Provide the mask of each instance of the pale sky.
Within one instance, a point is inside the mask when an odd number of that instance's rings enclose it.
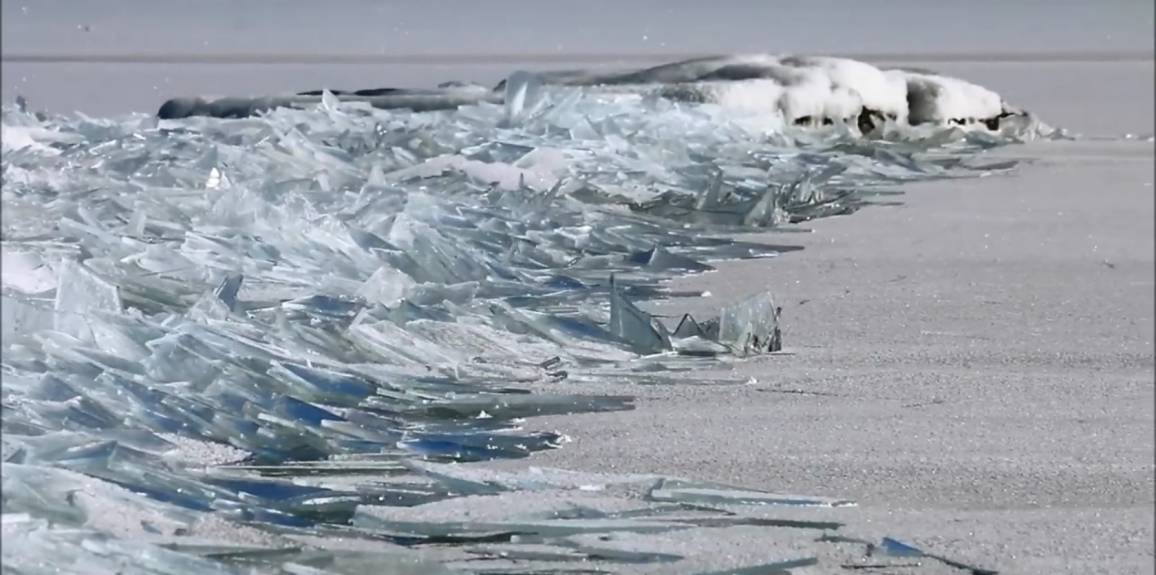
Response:
[[[405,2],[353,0],[327,2],[295,0],[4,0],[2,48],[5,53],[49,52],[304,53],[384,53],[671,52],[675,53],[753,51],[806,53],[1153,50],[1153,0],[790,0],[786,1],[730,0],[492,0],[482,1],[416,0]]]

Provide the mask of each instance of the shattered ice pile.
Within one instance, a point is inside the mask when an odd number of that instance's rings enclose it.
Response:
[[[596,548],[588,537],[625,531],[639,537],[689,525],[705,528],[739,520],[712,505],[736,502],[725,487],[689,487],[667,480],[611,498],[630,509],[510,513],[510,519],[475,525],[400,519],[390,514],[459,500],[541,490],[565,499],[584,490],[514,478],[504,483],[466,479],[442,464],[524,456],[559,445],[562,435],[524,430],[521,420],[536,415],[631,408],[630,398],[566,394],[566,381],[616,373],[643,378],[713,357],[775,351],[781,346],[777,308],[768,293],[722,310],[718,318],[664,326],[633,301],[673,295],[662,283],[676,275],[709,270],[711,260],[772,256],[783,249],[727,239],[726,233],[852,211],[905,181],[1007,170],[1012,164],[986,164],[974,153],[1016,138],[957,130],[913,130],[866,142],[838,130],[762,133],[714,106],[556,87],[541,89],[518,107],[485,103],[436,112],[387,111],[325,97],[319,106],[242,120],[50,117],[4,108],[2,421],[4,566],[31,573],[72,565],[118,565],[122,572],[177,573],[259,569],[283,573],[434,572],[439,561],[459,570],[516,572],[593,560],[609,571],[649,557],[678,562],[678,554]],[[744,492],[741,504],[829,504]],[[805,545],[782,561],[812,561],[816,556]],[[528,393],[530,384],[556,386],[558,394]]]

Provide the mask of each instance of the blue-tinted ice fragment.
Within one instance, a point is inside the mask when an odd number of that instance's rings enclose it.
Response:
[[[645,354],[658,353],[671,349],[671,342],[665,328],[651,316],[636,307],[620,290],[613,276],[610,277],[610,316],[608,328],[610,333],[632,346],[637,352]]]

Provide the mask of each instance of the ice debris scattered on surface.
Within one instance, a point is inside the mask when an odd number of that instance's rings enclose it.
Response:
[[[545,85],[515,90],[517,99],[432,112],[386,111],[328,96],[318,105],[241,120],[51,117],[3,108],[3,418],[4,566],[32,574],[77,565],[118,565],[124,573],[195,573],[256,568],[281,573],[436,572],[435,563],[474,572],[617,571],[635,562],[685,560],[646,537],[673,529],[750,525],[828,532],[837,527],[824,521],[751,519],[717,506],[823,506],[826,501],[667,481],[620,492],[593,480],[571,487],[523,477],[502,482],[464,478],[462,468],[427,465],[519,457],[560,445],[561,434],[524,430],[522,419],[542,414],[631,409],[630,398],[566,393],[567,382],[613,379],[654,384],[712,357],[776,351],[781,345],[777,305],[767,293],[723,309],[716,319],[664,325],[634,302],[675,295],[663,283],[674,276],[708,270],[714,260],[773,256],[788,248],[727,239],[730,232],[843,213],[893,192],[897,182],[1005,171],[1013,164],[985,162],[977,152],[1015,140],[1014,135],[920,127],[866,142],[840,130],[758,132],[717,106]],[[397,519],[399,511],[542,490],[564,499],[595,492],[629,508],[600,511],[579,507],[536,515],[511,507],[503,519],[477,524]],[[824,543],[776,556],[781,570],[823,558]],[[632,534],[627,548],[602,545],[618,534]]]

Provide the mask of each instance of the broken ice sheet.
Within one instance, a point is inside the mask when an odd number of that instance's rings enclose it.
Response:
[[[3,514],[3,536],[5,544],[0,558],[5,569],[20,573],[54,573],[63,572],[122,573],[126,575],[163,573],[174,575],[190,575],[202,573],[243,573],[245,570],[231,568],[218,562],[164,549],[155,545],[114,538],[103,532],[86,529],[60,528],[26,513]]]
[[[681,355],[693,356],[712,357],[722,355],[731,352],[731,348],[727,346],[699,335],[693,335],[672,340],[672,346]]]
[[[96,276],[81,264],[70,260],[64,260],[61,265],[56,293],[55,307],[56,317],[53,329],[85,341],[92,341],[93,333],[90,325],[92,313],[98,311],[118,312],[122,308],[117,287]]]
[[[451,575],[454,571],[442,565],[411,555],[367,551],[344,551],[339,553],[320,551],[303,551],[290,556],[289,560],[279,565],[282,571],[291,575],[355,575],[367,573],[388,573],[392,575]]]
[[[394,521],[374,516],[374,509],[362,505],[352,520],[357,527],[424,539],[431,543],[436,542],[437,538],[454,537],[465,539],[470,537],[497,540],[516,538],[525,541],[558,538],[590,533],[661,533],[691,527],[683,524],[662,521],[606,518],[582,519],[557,519],[515,520],[491,522],[443,522],[433,523]]]
[[[719,316],[718,340],[739,354],[781,351],[782,346],[781,335],[778,321],[781,310],[775,304],[770,292],[762,292],[738,303],[723,308]]]
[[[675,562],[681,559],[680,555],[638,551],[634,551],[567,545],[541,545],[521,543],[519,544],[494,544],[479,546],[471,550],[477,559],[471,559],[471,564],[486,564],[498,561],[522,562],[526,561],[543,562],[577,562],[588,563],[602,561],[628,565],[633,564],[650,564]]]
[[[475,417],[483,411],[491,417],[507,419],[597,411],[612,411],[632,409],[631,398],[627,396],[609,396],[553,395],[542,397],[531,395],[488,395],[444,401],[425,402],[409,409],[409,413],[430,415],[434,417],[462,419]]]
[[[57,284],[56,275],[50,264],[34,252],[10,250],[6,245],[2,252],[2,262],[0,262],[0,271],[3,288],[12,289],[28,295],[42,294],[55,288]]]
[[[965,563],[939,555],[927,552],[912,545],[890,537],[885,537],[877,544],[867,544],[867,556],[872,557],[876,556],[902,558],[911,558],[915,559],[922,558],[930,559],[972,575],[997,575],[998,572]]]
[[[372,303],[377,303],[388,306],[396,305],[404,296],[407,290],[412,288],[416,284],[409,276],[389,266],[382,266],[370,276],[356,294]]]
[[[660,352],[670,349],[670,338],[664,327],[648,314],[639,309],[623,295],[615,283],[613,275],[610,279],[610,310],[609,329],[610,333],[629,344],[640,353],[647,354]]]
[[[714,483],[667,479],[663,479],[658,481],[648,493],[648,498],[654,501],[676,502],[712,505],[752,505],[836,507],[855,505],[851,501],[835,498],[811,496],[776,494],[750,490]]]
[[[698,574],[699,575],[766,575],[770,574],[775,575],[789,575],[793,569],[800,569],[813,566],[819,564],[819,559],[812,557],[780,561],[750,566]]]
[[[505,80],[505,109],[508,121],[514,123],[521,120],[526,116],[533,113],[542,103],[542,94],[543,88],[538,77],[533,74],[519,71],[512,74]]]
[[[975,139],[959,131],[898,134],[888,141],[849,140],[845,134],[765,134],[714,106],[536,83],[529,74],[509,79],[501,106],[473,93],[440,110],[373,109],[353,104],[347,94],[303,96],[287,108],[244,120],[56,117],[4,106],[3,123],[4,372],[3,453],[9,463],[41,466],[99,477],[201,517],[233,517],[270,532],[303,525],[327,534],[350,518],[357,500],[397,506],[452,500],[467,492],[620,487],[611,480],[583,477],[576,486],[531,473],[497,482],[422,474],[413,462],[518,457],[559,444],[557,433],[537,433],[522,417],[631,407],[627,398],[586,396],[561,387],[578,382],[674,383],[715,356],[776,351],[777,308],[768,294],[724,309],[718,321],[688,321],[670,334],[636,302],[673,295],[664,281],[707,269],[718,259],[768,257],[793,248],[735,241],[730,233],[853,210],[866,198],[899,182],[944,177],[973,177],[988,167],[968,160],[973,153],[1015,138],[1013,133]],[[773,496],[728,488],[671,483],[651,494],[670,506],[775,501]],[[179,442],[211,443],[249,455],[229,482],[203,470],[207,462],[163,450]],[[53,544],[24,546],[68,560],[109,533],[105,525],[96,536],[25,534]],[[588,530],[670,521],[625,516],[580,519]],[[340,565],[339,553],[320,561],[299,557],[299,572]],[[266,566],[289,562],[249,550],[237,555]],[[29,506],[29,520],[72,511]],[[263,108],[274,102],[233,102],[221,109]],[[722,526],[739,521],[724,514],[698,524]],[[107,548],[110,556],[151,550]],[[294,481],[316,489],[292,492]]]
[[[131,536],[137,533],[141,524],[146,524],[154,532],[170,534],[188,529],[197,519],[197,515],[189,510],[159,502],[109,483],[67,470],[38,466],[5,463],[3,485],[5,494],[3,513],[28,513],[51,520],[53,524],[104,530],[123,536]]]
[[[2,332],[0,338],[8,342],[14,342],[17,337],[29,335],[45,330],[52,329],[55,323],[54,303],[53,299],[32,297],[17,293],[2,293],[0,297],[0,322],[2,322]]]

